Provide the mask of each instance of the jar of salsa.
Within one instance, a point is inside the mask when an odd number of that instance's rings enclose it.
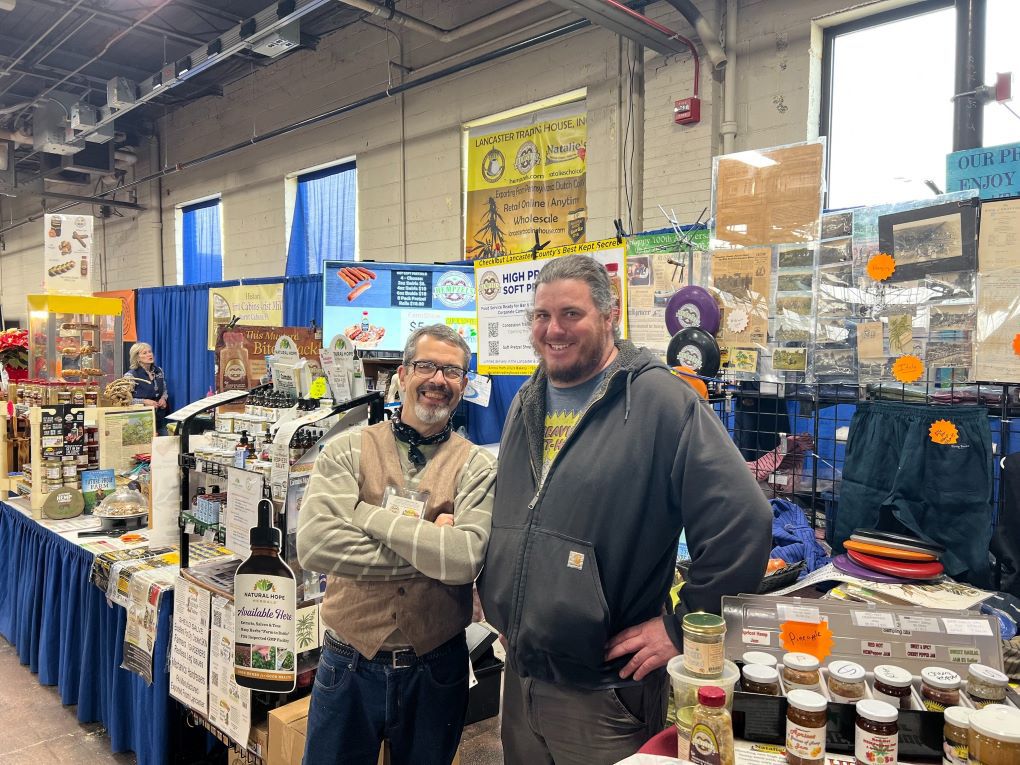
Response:
[[[911,689],[912,677],[910,673],[902,668],[891,665],[879,665],[874,668],[874,691],[876,699],[887,702],[898,709],[911,709]]]
[[[959,705],[961,678],[956,672],[938,667],[924,667],[921,672],[922,683],[921,690],[922,701],[927,711],[942,712],[948,707]]]
[[[823,765],[825,758],[827,715],[827,702],[821,694],[806,689],[796,689],[789,692],[787,697],[786,758],[788,765]]]
[[[855,743],[855,757],[856,765],[895,765],[898,761],[898,710],[893,706],[883,701],[867,699],[856,702]]]

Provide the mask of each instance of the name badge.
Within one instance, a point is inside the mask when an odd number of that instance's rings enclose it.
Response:
[[[392,486],[387,486],[383,493],[382,506],[386,509],[397,514],[420,519],[424,517],[430,496],[429,491],[416,491],[404,488],[399,488]]]

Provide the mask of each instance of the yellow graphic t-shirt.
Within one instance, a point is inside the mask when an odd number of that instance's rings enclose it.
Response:
[[[562,447],[566,439],[580,415],[581,410],[570,410],[568,411],[547,412],[545,419],[545,430],[543,452],[543,465],[550,464]]]
[[[548,383],[546,387],[546,408],[543,451],[543,473],[547,470],[561,449],[587,405],[593,394],[606,374],[602,372],[590,380],[573,387],[557,387]]]

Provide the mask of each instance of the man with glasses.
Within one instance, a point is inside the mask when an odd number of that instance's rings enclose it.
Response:
[[[317,457],[300,512],[297,542],[301,566],[330,575],[320,614],[327,627],[309,709],[304,765],[375,765],[382,739],[388,740],[393,764],[446,765],[453,760],[460,740],[468,696],[468,656],[464,632],[472,617],[472,584],[482,564],[490,530],[495,474],[495,458],[451,431],[451,417],[463,394],[471,352],[464,340],[448,326],[437,324],[418,329],[408,338],[399,372],[402,407],[392,420],[339,434]]]

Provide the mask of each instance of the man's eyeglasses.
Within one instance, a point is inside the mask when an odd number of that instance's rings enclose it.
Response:
[[[437,370],[441,370],[446,379],[455,382],[463,381],[468,372],[460,367],[453,365],[438,365],[431,361],[414,361],[409,364],[414,374],[423,378],[430,378],[434,376]]]

